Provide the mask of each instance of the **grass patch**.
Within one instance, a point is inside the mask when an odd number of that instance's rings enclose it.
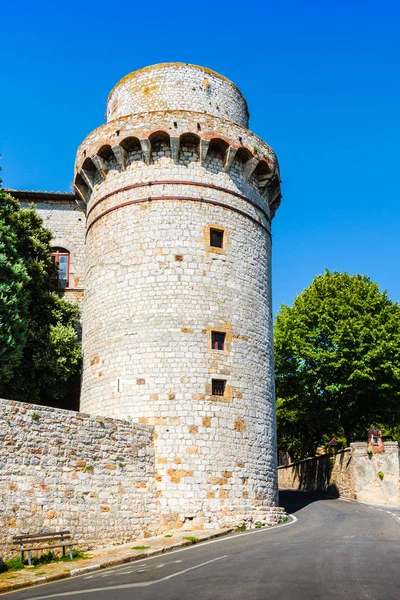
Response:
[[[24,568],[24,564],[21,558],[22,557],[15,557],[13,558],[8,560],[1,564],[0,565],[0,572],[14,571],[23,570]]]
[[[164,535],[165,538],[169,538],[173,537],[173,534],[168,534]]]
[[[49,552],[44,553],[38,557],[32,557],[31,561],[33,566],[38,566],[47,564],[55,562],[58,562],[59,558],[59,556],[51,550],[47,551]]]
[[[33,556],[31,559],[32,566],[36,567],[36,568],[47,564],[61,562],[71,562],[69,554],[64,557],[57,554],[51,550],[38,556]],[[28,564],[27,560],[22,561],[21,557],[15,557],[1,564],[0,565],[0,573],[4,572],[24,570],[24,566]],[[91,558],[83,552],[72,548],[72,560],[83,559]],[[39,573],[39,572],[34,575],[45,575],[45,573]]]
[[[197,538],[193,536],[186,536],[181,538],[184,540],[187,540],[191,542],[192,544],[196,544],[198,542],[198,538]]]
[[[150,548],[150,546],[146,546],[142,545],[144,546],[136,546],[131,548],[131,549],[136,550],[145,550]]]
[[[242,526],[237,526],[235,529],[236,532],[242,532],[247,530],[246,525],[240,525]]]
[[[83,559],[88,559],[92,557],[86,554],[85,553],[85,552],[77,550],[73,548],[72,551],[72,556],[73,556],[72,560]],[[71,560],[68,554],[65,556],[63,556],[58,559],[61,562],[71,562]]]

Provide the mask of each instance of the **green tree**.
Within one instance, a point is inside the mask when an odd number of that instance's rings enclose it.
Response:
[[[314,279],[310,286],[297,296],[292,307],[282,305],[276,318],[275,329],[275,367],[278,399],[277,403],[278,435],[281,448],[305,455],[312,453],[314,444],[326,436],[343,432],[348,445],[355,436],[365,438],[368,427],[379,422],[392,427],[400,422],[400,306],[389,299],[386,292],[380,293],[378,285],[365,276],[328,271]]]
[[[81,351],[76,328],[77,320],[77,308],[57,296],[53,289],[56,273],[50,253],[51,233],[43,227],[41,219],[33,207],[22,209],[18,201],[4,191],[0,189],[0,396],[42,404],[64,406],[70,387],[80,375]]]

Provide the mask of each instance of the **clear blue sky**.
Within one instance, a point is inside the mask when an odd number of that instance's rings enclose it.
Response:
[[[400,6],[397,1],[343,0],[283,0],[251,2],[104,2],[23,0],[17,3],[6,2],[2,8],[2,56],[1,60],[0,137],[4,186],[23,189],[69,191],[72,179],[74,155],[79,144],[90,131],[104,122],[106,95],[120,78],[139,67],[160,62],[179,61],[207,66],[227,76],[239,86],[248,100],[251,116],[249,127],[269,143],[278,153],[283,183],[283,200],[273,224],[274,311],[283,303],[288,303],[326,268],[369,275],[395,300],[400,301],[400,199],[399,186],[400,144],[400,55],[399,42]]]

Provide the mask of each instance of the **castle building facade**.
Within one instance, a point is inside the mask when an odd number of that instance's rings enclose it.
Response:
[[[165,63],[135,71],[120,81],[108,95],[107,122],[89,135],[77,150],[74,180],[77,201],[70,195],[41,195],[36,202],[47,226],[54,232],[54,256],[60,267],[60,286],[73,301],[82,301],[84,367],[80,411],[154,426],[154,438],[159,509],[164,530],[183,525],[195,528],[231,525],[243,521],[276,522],[282,512],[278,505],[271,299],[271,221],[281,200],[278,162],[274,150],[248,129],[249,110],[241,91],[225,77],[202,67],[180,63]],[[32,200],[26,192],[21,202]]]

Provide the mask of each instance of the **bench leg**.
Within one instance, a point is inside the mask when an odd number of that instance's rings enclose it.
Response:
[[[63,556],[64,558],[66,554],[65,550],[65,546],[64,544],[62,548],[63,552]]]
[[[24,550],[21,550],[21,557],[23,563],[24,561]]]
[[[28,565],[31,566],[31,552],[32,551],[28,550]]]
[[[73,560],[72,547],[71,545],[69,548],[70,559]]]

